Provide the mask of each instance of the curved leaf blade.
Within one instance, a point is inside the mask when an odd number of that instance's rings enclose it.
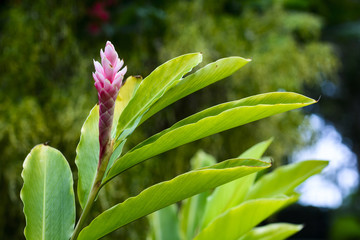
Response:
[[[99,125],[99,105],[94,106],[86,120],[81,130],[81,134],[79,143],[76,150],[77,155],[75,161],[78,171],[78,178],[77,193],[79,201],[81,207],[84,208],[90,192],[92,186],[95,179],[98,164],[99,152],[100,147],[98,138],[99,134],[98,123]]]
[[[119,119],[116,132],[116,139],[118,140],[115,146],[118,146],[138,125],[142,117],[151,106],[168,90],[180,79],[202,61],[202,55],[199,53],[191,53],[193,54],[188,54],[172,59],[158,67],[148,76],[143,80],[134,96],[122,113]]]
[[[207,197],[205,213],[203,217],[201,225],[201,229],[208,225],[210,222],[222,213],[231,208],[235,206],[243,201],[245,197],[253,183],[256,177],[256,173],[254,173],[228,183],[218,187],[214,191],[211,196]],[[265,151],[271,143],[273,139],[269,139],[269,140],[261,142],[253,146],[238,157],[242,158],[249,158],[260,159]]]
[[[271,164],[257,160],[237,159],[231,159],[206,168],[195,170],[178,176],[171,180],[154,185],[146,189],[136,196],[128,199],[125,202],[118,204],[102,213],[97,217],[86,227],[81,232],[78,239],[97,239],[120,227],[125,225],[137,219],[176,202],[213,188],[230,181],[266,168]]]
[[[280,196],[275,198],[262,199],[258,199],[247,201],[241,204],[236,207],[230,209],[226,212],[218,217],[214,220],[195,237],[194,240],[215,240],[220,239],[235,240],[239,239],[242,235],[246,233],[262,221],[280,209],[296,201],[298,199],[295,197]]]
[[[149,110],[140,121],[143,122],[150,117],[162,109],[171,104],[182,98],[207,86],[225,78],[231,75],[252,60],[239,57],[229,57],[221,59],[209,64],[183,79],[179,80],[177,84],[166,92]]]
[[[295,188],[308,178],[320,172],[328,165],[328,161],[321,161],[315,160],[313,161],[305,161],[279,167],[272,172],[265,175],[261,178],[254,184],[246,198],[246,200],[251,199],[272,197],[281,194],[292,194]]]
[[[75,198],[73,188],[73,183],[71,170],[68,163],[62,154],[56,149],[43,145],[36,145],[31,151],[24,161],[22,175],[24,183],[20,196],[24,204],[24,210],[26,221],[26,226],[24,231],[26,239],[47,239],[64,240],[69,239],[73,231],[75,220]]]
[[[184,237],[181,239],[192,239],[195,235],[205,210],[206,200],[209,195],[211,191],[206,191],[185,200],[182,205],[180,213],[180,225],[181,235]],[[201,150],[199,150],[190,161],[191,165],[191,169],[196,169],[210,166],[215,164],[216,160],[213,156],[208,154]],[[241,178],[248,177],[246,176]]]
[[[278,92],[257,95],[236,101],[226,103],[215,106],[193,115],[175,124],[171,127],[151,137],[139,144],[115,162],[104,181],[108,181],[112,178],[129,168],[149,158],[179,146],[219,132],[223,131],[254,121],[279,113],[306,106],[315,103],[314,100],[298,94]]]
[[[264,153],[268,148],[269,147],[273,140],[273,138],[271,138],[267,140],[256,144],[241,154],[239,157],[246,158],[252,158],[259,159],[262,157]]]
[[[76,156],[75,163],[78,169],[78,180],[77,193],[81,207],[84,208],[92,186],[95,179],[98,165],[100,145],[99,144],[99,106],[95,105],[82,126],[80,139],[76,151]],[[113,125],[112,130],[112,135],[115,136],[115,127],[121,114],[121,113],[130,100],[141,81],[141,78],[135,77],[129,77],[120,90],[115,104]],[[123,144],[116,148],[109,162],[108,170],[114,161],[114,160],[120,156],[122,150]]]
[[[117,97],[115,105],[113,122],[112,133],[112,138],[115,138],[116,134],[116,130],[117,126],[120,116],[125,108],[128,104],[130,100],[134,97],[142,81],[142,77],[140,76],[131,76],[126,79],[126,80],[124,84],[120,89],[119,93]]]
[[[117,97],[115,105],[114,116],[112,130],[112,138],[115,139],[117,126],[120,116],[125,108],[128,104],[130,100],[134,97],[136,92],[140,85],[142,81],[142,77],[140,76],[131,76],[127,78],[125,83],[121,88]],[[125,144],[126,140],[124,141],[118,145],[116,144],[114,147],[114,151],[109,161],[106,172],[106,174],[116,159],[119,158],[122,152],[123,147]]]
[[[273,223],[275,224],[270,224],[252,229],[251,231],[247,233],[242,237],[238,240],[259,240],[257,239],[266,240],[283,240],[300,231],[303,227],[303,225],[298,225],[286,223]]]

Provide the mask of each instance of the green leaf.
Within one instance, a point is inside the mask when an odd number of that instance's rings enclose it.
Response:
[[[264,153],[272,142],[273,140],[273,138],[271,138],[267,140],[259,143],[253,146],[240,155],[240,157],[245,158],[249,158],[260,159],[263,155]]]
[[[113,122],[112,131],[112,138],[116,139],[115,138],[117,125],[121,114],[131,99],[134,97],[137,90],[140,85],[142,80],[142,76],[131,76],[127,78],[125,83],[121,88],[117,97],[115,105]],[[114,151],[110,159],[107,167],[106,172],[107,173],[114,162],[117,158],[119,158],[122,152],[122,149],[125,144],[126,141],[124,141],[120,144],[114,146]]]
[[[31,150],[24,162],[22,176],[24,183],[20,196],[24,205],[24,212],[26,220],[25,235],[26,239],[30,240],[32,239],[65,240],[69,239],[73,231],[75,222],[75,198],[73,188],[73,183],[71,170],[68,163],[62,154],[56,149],[43,145],[38,145]]]
[[[84,208],[92,186],[95,179],[98,165],[99,155],[99,148],[100,150],[99,141],[99,106],[95,105],[86,120],[81,130],[80,140],[76,150],[77,155],[76,156],[75,163],[78,169],[78,180],[77,193],[81,207]],[[142,78],[134,77],[129,77],[120,90],[116,102],[114,113],[114,118],[112,130],[113,130],[113,135],[116,134],[114,130],[120,115],[122,111],[130,100],[137,88]],[[121,153],[123,144],[116,148],[109,162],[108,169],[110,168],[115,159],[119,157]]]
[[[140,121],[143,122],[150,117],[162,109],[180,99],[209,85],[227,77],[231,75],[252,60],[239,57],[229,57],[227,58],[220,59],[215,62],[211,63],[200,69],[194,73],[178,81],[176,85],[167,91],[149,110]]]
[[[258,239],[265,240],[281,240],[286,239],[292,235],[300,231],[303,227],[303,225],[298,225],[286,223],[273,223],[275,224],[270,224],[252,229],[251,231],[247,233],[242,237],[238,240],[260,240]]]
[[[206,200],[210,193],[210,191],[206,191],[185,200],[182,205],[180,213],[180,227],[181,231],[182,239],[192,239],[197,231],[205,209],[206,204]],[[211,155],[208,154],[201,150],[200,149],[190,161],[191,163],[192,169],[197,169],[210,166],[216,163],[216,159]]]
[[[219,240],[217,239],[235,240],[239,239],[242,235],[246,233],[262,221],[280,209],[296,201],[298,199],[295,197],[279,196],[275,198],[262,199],[258,199],[247,201],[235,207],[230,209],[223,214],[218,217],[214,220],[195,237],[194,240]]]
[[[112,133],[112,138],[115,138],[116,134],[117,125],[119,120],[119,118],[123,111],[137,91],[142,81],[142,77],[140,76],[131,76],[126,79],[126,80],[124,84],[120,89],[119,93],[117,97],[115,105],[113,122]]]
[[[263,162],[258,160],[232,159],[217,164],[210,167],[196,170],[180,175],[171,180],[154,185],[146,189],[136,196],[128,199],[122,203],[118,204],[102,213],[97,217],[86,227],[82,230],[79,236],[79,240],[84,239],[97,239],[120,227],[121,227],[137,219],[176,202],[226,183],[233,180],[269,167],[269,163]]]
[[[226,103],[215,106],[193,115],[175,124],[171,127],[149,138],[136,146],[115,162],[104,181],[108,181],[112,178],[129,168],[149,158],[161,153],[182,145],[202,138],[226,130],[254,121],[279,113],[306,106],[316,102],[314,100],[298,94],[292,93],[277,92],[258,95],[250,97],[240,100]]]
[[[202,61],[202,55],[199,53],[195,53],[191,54],[186,54],[168,61],[157,68],[147,77],[142,81],[135,95],[129,103],[122,113],[117,126],[116,135],[117,142],[115,146],[118,146],[137,126],[142,117],[151,106],[169,89],[180,79]]]
[[[292,194],[295,188],[308,178],[320,172],[328,165],[328,161],[305,161],[283,166],[278,168],[272,172],[265,175],[261,178],[254,184],[246,198],[247,199],[266,198],[275,196],[281,194],[285,194],[287,195]]]
[[[81,134],[79,143],[76,150],[77,155],[76,156],[75,163],[78,169],[78,180],[77,191],[79,202],[82,208],[84,208],[90,192],[92,186],[95,179],[98,164],[99,154],[99,131],[98,127],[99,121],[99,107],[97,104],[91,111],[84,124],[81,130]]]
[[[153,213],[148,216],[150,221],[150,228],[151,234],[149,239],[156,240],[180,240],[180,234],[179,236],[177,209],[178,211],[177,205],[174,204],[159,210]]]
[[[253,183],[256,177],[256,173],[254,173],[228,183],[218,187],[214,191],[212,195],[208,197],[206,204],[206,208],[201,224],[201,230],[206,226],[214,219],[226,210],[235,206],[243,201],[245,197]],[[238,157],[243,158],[249,158],[260,159],[263,154],[268,147],[271,143],[273,139],[269,139],[255,145],[243,153]]]

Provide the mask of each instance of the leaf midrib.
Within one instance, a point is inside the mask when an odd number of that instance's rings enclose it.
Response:
[[[47,170],[47,162],[48,161],[44,160],[44,167],[45,171],[44,173],[44,177],[43,181],[44,181],[43,185],[44,189],[43,194],[43,210],[42,233],[42,239],[45,239],[46,217],[46,186]],[[45,157],[44,159],[46,159]]]

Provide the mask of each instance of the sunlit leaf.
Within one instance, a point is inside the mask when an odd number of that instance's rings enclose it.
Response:
[[[246,198],[247,199],[266,198],[276,196],[280,194],[292,194],[295,188],[311,176],[321,172],[323,168],[324,168],[328,165],[328,161],[317,161],[305,161],[279,167],[272,172],[265,175],[261,178],[254,184]]]
[[[76,150],[77,155],[76,156],[75,163],[78,169],[78,180],[77,191],[79,202],[82,208],[84,208],[90,192],[93,183],[95,179],[98,163],[100,146],[99,145],[99,107],[97,104],[91,111],[83,126],[81,130],[81,134],[79,143]]]
[[[204,212],[205,210],[207,196],[210,194],[210,191],[206,191],[184,200],[179,214],[180,220],[180,224],[181,234],[184,239],[192,239],[195,235],[198,228]],[[190,161],[191,165],[191,169],[197,169],[210,166],[216,163],[216,159],[213,156],[206,153],[201,150],[200,149]],[[247,177],[246,175],[242,178]]]
[[[194,73],[178,81],[176,85],[167,91],[149,110],[140,121],[143,122],[150,117],[156,113],[160,110],[182,98],[217,81],[221,80],[231,75],[238,70],[248,63],[251,60],[238,57],[230,57],[226,58],[220,59],[215,62],[211,63],[200,69]]]
[[[228,209],[235,206],[244,200],[245,197],[253,183],[256,177],[256,173],[255,173],[233,181],[223,185],[216,188],[211,196],[209,196],[206,202],[206,206],[205,213],[202,220],[201,227],[202,229],[205,226],[219,215],[224,212]],[[272,139],[268,140],[255,145],[243,153],[238,157],[245,158],[249,158],[260,159],[263,154],[268,147],[271,143]]]
[[[281,240],[286,239],[292,235],[300,231],[303,227],[302,225],[298,225],[286,223],[273,223],[275,224],[270,224],[263,226],[254,228],[238,240],[260,240],[258,239],[265,240]]]
[[[193,240],[216,240],[220,239],[233,240],[237,240],[243,235],[249,231],[258,224],[265,219],[280,209],[296,201],[297,199],[296,197],[278,196],[279,197],[264,199],[256,199],[248,201],[241,204],[228,210],[224,213],[215,219],[196,236]]]
[[[235,101],[226,103],[215,106],[193,115],[175,124],[171,127],[149,138],[136,146],[115,162],[105,179],[107,181],[129,168],[149,158],[161,153],[182,145],[202,138],[226,130],[254,121],[279,113],[306,106],[315,103],[314,100],[298,94],[292,93],[277,92],[273,93],[262,94]]]
[[[157,68],[148,76],[142,81],[135,95],[124,110],[119,119],[116,132],[116,139],[118,140],[115,146],[118,146],[128,135],[132,133],[139,123],[142,117],[157,100],[180,79],[202,61],[202,55],[199,53],[194,53],[192,54],[187,54],[168,61]]]
[[[47,240],[65,240],[69,239],[73,231],[75,220],[75,198],[73,188],[73,183],[71,170],[68,163],[62,154],[56,149],[43,145],[39,145],[34,147],[24,161],[22,176],[24,183],[20,196],[24,204],[24,212],[26,220],[25,237],[29,240],[36,240],[40,239]]]
[[[118,204],[102,213],[97,217],[86,227],[80,232],[79,239],[97,239],[116,229],[129,223],[137,219],[176,202],[213,188],[233,180],[269,167],[269,163],[256,160],[232,159],[217,164],[210,167],[196,170],[180,175],[171,180],[154,185],[146,189],[135,197],[129,198],[122,203]]]
[[[274,138],[271,138],[267,140],[256,144],[250,148],[240,155],[240,157],[245,158],[251,158],[260,159],[263,155],[264,153],[270,145],[272,143],[273,139]]]
[[[119,118],[125,108],[133,96],[134,96],[142,81],[142,77],[140,76],[131,76],[126,79],[125,84],[121,87],[118,95],[116,101],[115,105],[113,122],[112,133],[112,138],[115,138],[117,124],[119,120]]]

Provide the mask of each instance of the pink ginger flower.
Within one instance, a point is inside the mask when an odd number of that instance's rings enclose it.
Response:
[[[127,70],[126,66],[120,71],[121,67],[123,66],[124,62],[118,58],[118,55],[114,47],[110,41],[107,41],[105,48],[106,51],[100,50],[101,64],[94,59],[95,73],[93,73],[93,77],[95,81],[95,86],[98,92],[99,108],[99,133],[100,153],[99,158],[101,162],[101,160],[111,137],[111,131],[113,120],[114,110],[115,106],[115,102],[121,86],[125,74]]]

